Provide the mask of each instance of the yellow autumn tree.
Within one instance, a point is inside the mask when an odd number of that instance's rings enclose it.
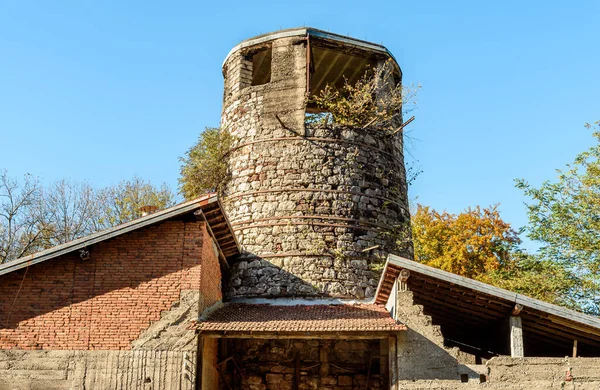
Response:
[[[444,212],[440,213],[429,207],[418,205],[411,221],[415,255],[415,260],[428,265],[552,303],[598,315],[598,311],[589,305],[589,301],[582,301],[580,291],[590,289],[578,274],[560,262],[527,253],[518,247],[520,240],[517,234],[508,223],[502,220],[496,205],[488,208],[475,207],[458,214]]]
[[[476,279],[481,279],[488,273],[499,269],[510,260],[511,252],[520,242],[517,232],[512,229],[510,225],[502,220],[496,206],[485,208],[478,207],[470,208],[459,214],[452,214],[444,211],[440,213],[426,206],[418,205],[416,211],[411,219],[416,261],[460,275]]]

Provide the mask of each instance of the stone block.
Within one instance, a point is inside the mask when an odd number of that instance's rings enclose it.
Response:
[[[353,382],[353,380],[351,376],[342,375],[338,377],[338,385],[343,386],[352,386]]]

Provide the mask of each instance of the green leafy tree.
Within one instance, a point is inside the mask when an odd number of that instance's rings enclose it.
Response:
[[[585,124],[587,128],[594,129],[593,134],[597,142],[587,150],[577,156],[572,164],[567,165],[564,170],[557,170],[558,178],[554,182],[546,181],[538,189],[524,180],[517,180],[516,184],[531,200],[527,203],[529,222],[526,232],[530,238],[541,243],[540,254],[543,258],[560,265],[579,278],[578,287],[573,291],[573,295],[587,312],[600,314],[600,163],[600,122]]]
[[[361,127],[365,126],[378,127],[391,131],[399,124],[400,114],[410,112],[416,104],[416,94],[420,86],[404,86],[396,81],[393,75],[395,71],[392,59],[378,66],[367,70],[361,78],[353,84],[346,80],[341,89],[329,84],[318,94],[310,97],[310,101],[327,114],[316,114],[307,118],[308,124],[325,120],[330,116],[334,123],[345,126]]]
[[[485,274],[479,275],[478,280],[512,291],[548,302],[580,310],[584,310],[574,293],[579,282],[579,278],[560,264],[534,255],[528,254],[519,250],[510,252],[510,257],[500,267]]]
[[[220,191],[228,175],[228,166],[226,157],[232,145],[233,140],[229,132],[216,128],[206,128],[200,135],[197,142],[186,153],[185,157],[180,158],[182,165],[180,171],[181,176],[179,180],[180,192],[186,199],[192,199],[208,192],[215,192]]]

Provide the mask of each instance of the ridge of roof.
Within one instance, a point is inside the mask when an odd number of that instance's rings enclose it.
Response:
[[[586,325],[600,330],[600,318],[586,314],[570,309],[533,298],[501,288],[435,268],[415,261],[391,254],[389,254],[377,290],[375,297],[375,301],[379,303],[387,301],[391,291],[382,288],[383,284],[390,269],[395,268],[406,269],[412,272],[457,285],[458,286],[501,299],[517,304],[565,319],[571,321]]]
[[[391,332],[403,331],[407,329],[405,325],[395,321],[384,306],[370,303],[298,305],[272,305],[264,303],[255,304],[227,302],[200,321],[192,323],[191,328],[203,333],[210,332],[248,332],[252,333],[261,332],[286,332],[290,333],[307,332]]]
[[[81,238],[76,239],[18,259],[10,261],[0,265],[0,275],[2,275],[46,261],[57,257],[118,236],[153,224],[196,210],[201,209],[202,207],[216,202],[221,207],[219,200],[216,194],[210,193],[190,201],[184,202],[168,208],[136,219],[89,235]]]

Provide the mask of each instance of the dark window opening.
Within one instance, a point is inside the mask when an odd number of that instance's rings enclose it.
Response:
[[[251,54],[252,68],[252,80],[251,85],[254,86],[266,84],[270,82],[271,78],[271,71],[272,51],[271,47],[268,47],[255,52]]]
[[[310,51],[309,96],[318,96],[328,85],[339,90],[343,88],[346,83],[353,85],[365,75],[365,73],[376,66],[378,59],[368,54],[361,52],[347,52],[331,47],[312,46]],[[318,113],[323,112],[314,104],[309,101],[307,108],[307,113]]]
[[[480,374],[480,383],[484,383],[488,380],[487,379],[486,375],[482,374]]]
[[[468,379],[468,374],[461,374],[460,377],[461,382],[463,383],[467,383],[469,378]]]

